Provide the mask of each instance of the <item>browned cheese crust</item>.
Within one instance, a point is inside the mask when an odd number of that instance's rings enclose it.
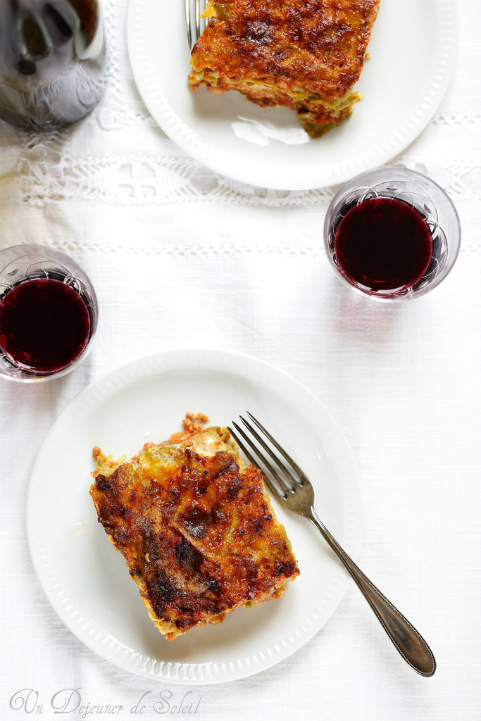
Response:
[[[142,451],[153,461],[148,463],[138,459],[122,464],[110,475],[98,474],[90,491],[102,525],[117,549],[124,555],[132,578],[136,581],[152,619],[169,641],[193,627],[223,619],[221,615],[249,602],[256,603],[280,596],[287,580],[295,577],[299,572],[284,529],[276,520],[265,493],[261,473],[253,467],[240,468],[240,459],[224,441],[229,435],[225,429],[206,429],[208,433],[219,431],[223,448],[212,455],[202,455],[194,450],[196,437],[177,446],[158,447]],[[155,463],[157,453],[172,453],[173,464]]]
[[[282,105],[295,109],[308,132],[315,136],[336,125],[350,114],[352,105],[361,98],[351,90],[361,74],[373,23],[377,15],[379,0],[216,0],[208,5],[207,14],[214,15],[192,51],[193,69],[188,79],[193,91],[202,83],[214,92],[220,93],[233,88],[246,95],[249,100],[260,105]]]

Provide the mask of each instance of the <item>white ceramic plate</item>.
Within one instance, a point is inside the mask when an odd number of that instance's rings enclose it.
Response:
[[[239,609],[219,625],[195,629],[171,643],[165,640],[152,624],[120,553],[116,551],[98,522],[89,491],[93,466],[91,450],[95,444],[116,458],[125,453],[132,455],[148,440],[160,441],[179,428],[186,411],[205,412],[213,424],[226,425],[247,409],[258,417],[307,472],[315,485],[319,515],[345,548],[355,559],[360,549],[362,530],[362,499],[358,471],[343,434],[324,407],[295,380],[265,363],[245,355],[207,350],[188,350],[163,353],[129,364],[88,387],[68,407],[53,426],[37,457],[29,489],[27,522],[30,551],[40,582],[57,613],[74,634],[95,652],[125,670],[174,683],[202,684],[232,680],[259,672],[283,660],[306,643],[327,621],[344,595],[350,579],[316,531],[305,519],[286,513],[274,502],[276,512],[286,528],[300,567],[300,576],[289,586],[281,599],[250,610]]]
[[[352,118],[319,139],[313,140],[302,130],[294,112],[283,108],[260,108],[233,91],[219,97],[202,87],[192,94],[187,85],[190,56],[186,38],[183,1],[163,2],[159,0],[130,0],[128,19],[128,49],[135,80],[144,101],[157,123],[179,146],[208,167],[238,181],[270,188],[303,190],[335,184],[390,160],[408,146],[425,127],[435,112],[447,88],[455,60],[457,40],[457,17],[455,0],[382,0],[369,47],[371,60],[366,63],[357,87],[364,97],[363,102],[355,105]]]

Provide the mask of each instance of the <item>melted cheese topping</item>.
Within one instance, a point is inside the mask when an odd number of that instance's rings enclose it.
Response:
[[[243,605],[253,605],[282,595],[286,581],[298,575],[298,569],[284,529],[276,520],[265,491],[261,473],[252,466],[246,467],[227,429],[209,428],[180,444],[145,448],[132,462],[120,464],[110,475],[98,474],[90,491],[100,520],[114,545],[124,554],[131,575],[138,585],[144,602],[154,623],[169,640],[195,626],[218,621],[221,615]]]

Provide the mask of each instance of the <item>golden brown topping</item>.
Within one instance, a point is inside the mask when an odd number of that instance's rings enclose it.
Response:
[[[348,115],[353,102],[360,98],[351,92],[361,73],[373,23],[376,18],[379,0],[223,0],[209,3],[206,13],[212,18],[192,52],[193,70],[188,80],[194,91],[202,82],[213,92],[221,93],[230,89],[237,89],[258,105],[284,105],[296,109],[301,115],[301,121],[320,125],[335,124]]]
[[[222,614],[248,602],[261,602],[281,595],[285,581],[299,574],[284,528],[276,520],[264,491],[261,473],[251,465],[246,470],[231,440],[224,442],[227,431],[210,428],[181,446],[155,447],[142,452],[137,463],[123,463],[110,476],[98,475],[91,491],[100,521],[116,546],[125,556],[132,577],[137,582],[152,619],[169,640],[195,626],[221,619]]]

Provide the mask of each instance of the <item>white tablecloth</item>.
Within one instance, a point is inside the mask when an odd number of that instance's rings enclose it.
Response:
[[[109,90],[96,111],[80,125],[48,138],[22,134],[4,124],[0,125],[0,247],[35,241],[68,251],[89,273],[98,293],[102,317],[95,346],[87,361],[65,379],[35,386],[0,381],[0,440],[2,584],[1,604],[2,654],[0,718],[23,719],[26,710],[10,708],[10,698],[22,688],[38,691],[44,718],[55,718],[49,700],[59,690],[80,688],[83,704],[124,706],[117,718],[132,718],[131,709],[146,691],[144,718],[158,718],[153,708],[161,690],[174,708],[188,691],[198,719],[373,721],[478,721],[481,717],[480,665],[481,653],[480,593],[481,589],[480,326],[481,117],[479,32],[481,11],[476,0],[460,3],[461,39],[458,66],[445,101],[428,128],[396,161],[430,174],[449,191],[459,210],[463,232],[462,250],[453,272],[437,290],[411,303],[384,306],[357,297],[335,279],[322,249],[322,223],[332,189],[302,193],[277,192],[244,186],[205,170],[172,144],[150,118],[137,93],[127,61],[125,42],[126,0],[104,0],[112,53]],[[367,529],[359,564],[425,636],[435,652],[439,668],[432,680],[419,677],[400,659],[353,583],[335,614],[309,644],[284,662],[259,675],[225,685],[190,688],[156,683],[118,670],[81,644],[54,614],[35,576],[26,544],[25,498],[34,458],[51,425],[68,403],[92,380],[130,360],[173,347],[225,348],[252,354],[292,374],[320,398],[341,425],[362,471]]]

